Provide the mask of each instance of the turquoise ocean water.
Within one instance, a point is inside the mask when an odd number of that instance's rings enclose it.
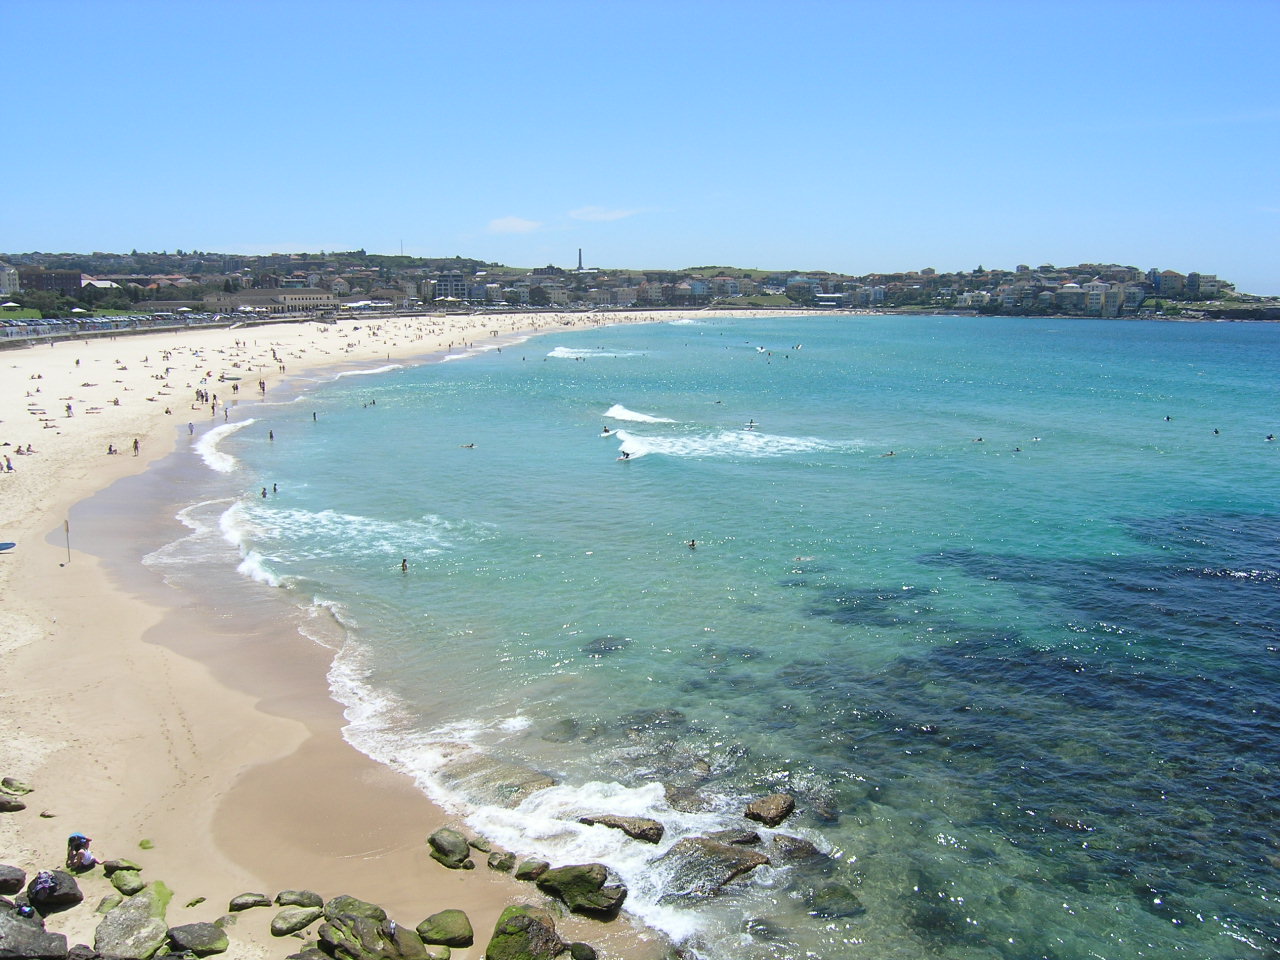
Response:
[[[347,738],[361,750],[404,771],[502,846],[558,862],[607,861],[631,887],[627,906],[704,958],[1241,958],[1279,955],[1277,765],[1280,760],[1280,445],[1264,438],[1280,429],[1280,326],[1051,319],[834,316],[665,323],[556,333],[447,362],[340,377],[197,437],[209,484],[182,516],[192,535],[151,557],[174,570],[196,554],[240,568],[242,589],[284,591],[303,631],[335,649],[331,690],[348,710]],[[712,897],[688,896],[658,857],[680,837],[736,825],[745,800],[778,789],[795,794],[799,812],[775,831],[812,840],[825,855],[761,868]],[[654,816],[668,828],[657,848],[575,819],[600,812]]]

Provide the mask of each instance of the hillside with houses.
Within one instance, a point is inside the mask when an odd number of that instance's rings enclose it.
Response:
[[[573,310],[678,307],[788,307],[1117,317],[1172,316],[1250,319],[1280,318],[1280,302],[1237,292],[1231,283],[1208,273],[1096,263],[1060,267],[1049,264],[943,273],[927,267],[916,271],[851,275],[819,270],[770,270],[707,266],[673,271],[583,267],[579,251],[577,267],[516,268],[469,258],[426,258],[369,254],[363,250],[250,256],[193,251],[142,253],[0,253],[0,320],[120,314],[302,316],[333,316],[355,311],[403,311],[535,309]]]

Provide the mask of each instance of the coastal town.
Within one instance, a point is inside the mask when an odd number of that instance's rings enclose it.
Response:
[[[821,270],[781,271],[709,266],[672,270],[608,269],[584,266],[581,249],[575,265],[526,269],[461,257],[433,258],[371,254],[364,250],[251,256],[193,251],[142,253],[0,253],[0,328],[6,337],[55,332],[49,322],[72,330],[231,318],[337,317],[351,314],[553,310],[600,311],[641,308],[750,309],[788,308],[1056,316],[1264,320],[1280,318],[1280,301],[1237,291],[1232,283],[1209,273],[1097,263],[1061,267],[1048,264],[943,272],[927,267],[906,272],[851,275]]]

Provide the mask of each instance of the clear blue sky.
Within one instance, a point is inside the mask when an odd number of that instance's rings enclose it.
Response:
[[[192,249],[245,252],[348,249],[481,258],[515,265],[574,264],[580,246],[589,265],[670,268],[709,264],[851,272],[1112,262],[1219,274],[1249,292],[1280,294],[1280,76],[1274,59],[1280,12],[1277,0],[1061,2],[806,2],[482,2],[3,0],[6,76],[0,248],[11,252]]]

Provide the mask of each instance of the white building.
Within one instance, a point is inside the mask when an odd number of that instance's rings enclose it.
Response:
[[[4,262],[0,262],[0,296],[8,296],[20,292],[19,274],[16,268]]]

